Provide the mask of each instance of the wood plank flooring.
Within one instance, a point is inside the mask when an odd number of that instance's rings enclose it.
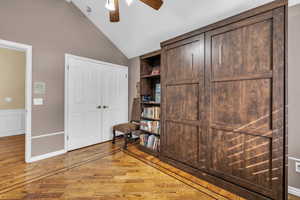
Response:
[[[30,182],[44,178],[64,171],[75,166],[86,162],[103,156],[114,152],[119,151],[122,143],[121,141],[117,141],[116,145],[112,145],[111,142],[104,143],[97,145],[91,146],[87,148],[83,148],[78,150],[69,152],[66,154],[55,157],[48,159],[28,164],[24,162],[25,143],[25,139],[24,135],[18,135],[20,136],[15,136],[0,138],[0,194],[18,187]]]
[[[67,200],[134,200],[145,199],[178,200],[185,199],[192,200],[196,199],[207,200],[215,199],[226,200],[230,199],[237,200],[243,199],[229,192],[188,174],[167,164],[162,162],[156,158],[140,151],[134,145],[130,145],[127,151],[121,151],[122,140],[117,141],[117,145],[113,145],[109,142],[81,149],[67,153],[67,154],[30,164],[24,163],[24,136],[12,136],[14,137],[0,138],[0,199],[3,200]],[[289,200],[299,200],[300,198],[290,196]]]

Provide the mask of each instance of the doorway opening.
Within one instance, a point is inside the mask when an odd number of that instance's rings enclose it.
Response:
[[[7,145],[0,145],[0,146],[4,146],[6,154],[1,154],[9,159],[16,154],[24,155],[24,160],[27,162],[31,162],[31,108],[32,104],[31,100],[32,96],[32,48],[31,46],[4,40],[0,40],[0,94],[0,142]],[[6,160],[4,158],[0,160]]]

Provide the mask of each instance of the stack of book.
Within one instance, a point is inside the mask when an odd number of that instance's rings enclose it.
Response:
[[[155,86],[155,101],[156,103],[160,103],[161,101],[161,87],[160,83],[157,83]]]
[[[146,107],[143,109],[142,116],[143,117],[148,118],[155,119],[159,120],[160,118],[160,107]]]
[[[155,151],[158,151],[160,145],[160,141],[159,137],[153,135],[145,134],[141,134],[140,137],[140,145],[144,146]]]
[[[160,123],[159,121],[145,120],[141,120],[140,125],[140,129],[143,130],[153,133],[158,134],[160,134]]]

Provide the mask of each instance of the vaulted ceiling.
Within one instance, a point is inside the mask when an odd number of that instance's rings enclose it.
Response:
[[[120,0],[120,23],[112,23],[109,21],[108,12],[105,8],[105,0],[71,0],[105,35],[129,58],[141,55],[160,48],[160,42],[201,27],[241,12],[261,5],[272,1],[274,0],[164,0],[164,4],[159,11],[155,11],[138,0],[133,0],[133,2],[129,8],[124,0]],[[91,13],[87,13],[87,5],[92,9]]]

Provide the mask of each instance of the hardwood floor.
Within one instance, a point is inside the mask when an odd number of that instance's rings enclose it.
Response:
[[[109,142],[81,149],[67,153],[67,154],[30,164],[24,163],[24,136],[15,136],[0,139],[0,200],[41,200],[45,199],[70,200],[120,200],[159,199],[164,200],[168,199],[175,200],[187,199],[191,200],[196,199],[206,200],[217,199],[224,200],[228,199],[241,200],[241,198],[231,193],[190,175],[138,150],[136,146],[130,145],[127,151],[121,151],[121,146],[123,141],[117,140],[117,144],[113,145]],[[290,197],[290,200],[299,200],[299,198]]]
[[[23,134],[19,136],[15,136],[0,138],[0,194],[7,191],[17,188],[25,184],[51,176],[55,174],[63,172],[71,168],[84,163],[115,152],[120,151],[122,142],[117,140],[116,145],[112,145],[111,142],[104,143],[84,148],[74,151],[69,152],[66,154],[40,161],[28,164],[24,162],[25,142],[25,138]]]

